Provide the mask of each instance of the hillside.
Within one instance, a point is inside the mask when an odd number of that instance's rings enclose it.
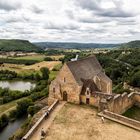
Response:
[[[122,48],[140,48],[140,40],[135,40],[137,41],[132,41],[121,45]]]
[[[117,44],[107,44],[93,43],[77,43],[63,42],[39,42],[37,43],[33,43],[36,45],[44,49],[47,48],[60,48],[75,49],[82,49],[86,48],[84,49],[89,48],[109,48],[116,47],[119,45]]]
[[[33,44],[26,40],[14,40],[0,39],[0,51],[6,51],[7,52],[12,51],[16,51],[31,52],[38,52],[42,50],[42,49]]]

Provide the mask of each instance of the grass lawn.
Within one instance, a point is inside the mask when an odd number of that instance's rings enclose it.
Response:
[[[8,114],[8,112],[16,108],[17,102],[23,99],[27,98],[28,97],[25,97],[18,99],[2,105],[0,105],[0,117],[3,113]]]

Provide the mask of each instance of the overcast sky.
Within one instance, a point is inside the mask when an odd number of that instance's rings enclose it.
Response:
[[[140,39],[140,0],[0,0],[0,38],[11,39],[24,39],[32,41],[61,41],[74,42],[90,42],[109,43],[113,43],[126,42],[132,40],[136,40]]]

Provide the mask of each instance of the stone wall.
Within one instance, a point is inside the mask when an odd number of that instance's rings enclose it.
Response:
[[[105,93],[97,92],[96,92],[94,96],[92,95],[93,96],[89,95],[91,96],[85,95],[80,95],[80,102],[86,104],[86,99],[89,98],[89,104],[95,106],[95,107],[99,107],[100,105],[101,100],[105,98],[108,99],[112,97],[113,96]]]
[[[99,102],[100,98],[99,96],[95,97],[90,97],[89,100],[89,104],[94,106],[97,107],[99,106]],[[87,104],[86,103],[86,98],[88,98],[84,95],[81,95],[80,98],[81,103]]]
[[[115,113],[111,112],[107,110],[102,111],[104,112],[98,113],[99,116],[102,116],[113,121],[120,123],[127,126],[135,129],[140,131],[140,122],[136,120],[132,119],[129,118]]]
[[[105,108],[110,111],[118,114],[122,114],[123,113],[130,108],[135,104],[136,104],[140,103],[140,94],[138,93],[132,93],[128,94],[126,93],[122,93],[124,94],[119,94],[115,95],[111,100],[101,103],[103,102],[100,102],[100,106],[98,107],[103,108],[103,107],[101,106],[105,106],[104,109]]]
[[[94,79],[93,79],[99,90],[100,88],[101,92],[108,94],[112,94],[112,81],[111,80],[107,80],[107,82],[104,78],[103,80],[103,77],[95,76]]]
[[[79,95],[81,91],[81,86],[78,85],[73,76],[71,72],[66,64],[64,64],[64,65],[57,76],[56,79],[51,82],[49,89],[49,98],[55,98],[61,100],[63,100],[63,94],[64,92],[67,93],[67,100],[68,102],[72,102],[78,104],[80,103]]]

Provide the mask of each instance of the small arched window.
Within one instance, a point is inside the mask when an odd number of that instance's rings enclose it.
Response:
[[[55,88],[53,88],[53,93],[55,93]]]
[[[64,76],[64,82],[66,82],[66,78]]]

